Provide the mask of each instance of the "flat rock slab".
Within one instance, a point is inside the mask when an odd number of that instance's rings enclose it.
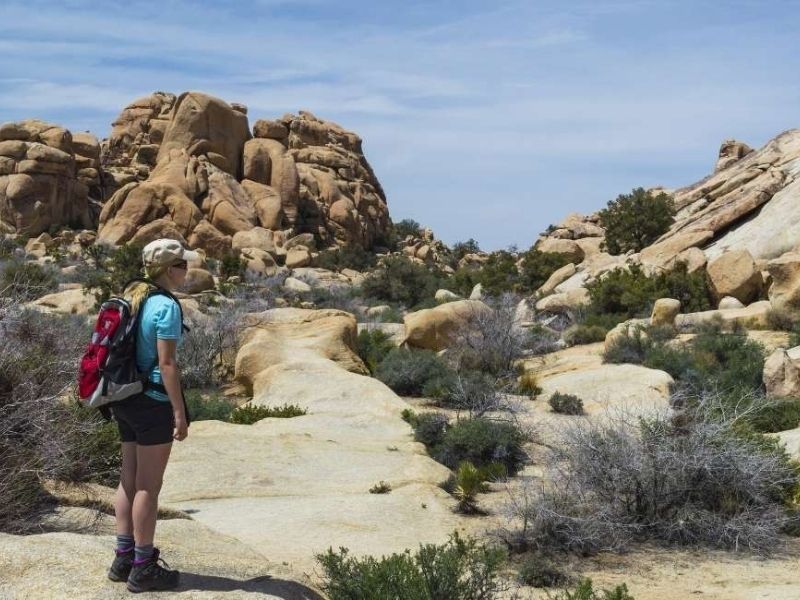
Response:
[[[181,571],[181,585],[177,591],[170,593],[144,593],[136,596],[145,599],[175,597],[191,599],[242,599],[255,597],[278,600],[323,600],[323,596],[307,585],[296,581],[296,577],[284,566],[270,562],[261,554],[232,538],[221,535],[196,522],[188,520],[169,520],[158,522],[158,544],[170,567]],[[25,536],[0,534],[0,598],[12,600],[115,599],[131,598],[124,583],[115,583],[107,579],[107,570],[113,558],[114,538],[112,517],[104,516],[101,520],[98,535],[65,531]],[[94,520],[93,510],[71,508],[61,510],[54,520],[75,525]]]

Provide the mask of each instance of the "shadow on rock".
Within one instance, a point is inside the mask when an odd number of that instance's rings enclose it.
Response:
[[[242,580],[210,575],[204,575],[181,571],[181,579],[180,590],[191,590],[224,592],[239,591],[263,593],[285,600],[325,600],[323,596],[314,590],[296,582],[273,578],[268,575]]]

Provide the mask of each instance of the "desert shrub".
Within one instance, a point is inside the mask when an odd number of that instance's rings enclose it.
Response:
[[[385,323],[403,323],[403,315],[400,309],[394,306],[390,306],[390,307],[379,314],[376,319],[378,322]]]
[[[775,433],[800,427],[800,400],[795,398],[773,399],[759,398],[755,404],[751,413],[747,415],[746,421],[757,433]]]
[[[563,393],[556,391],[551,396],[549,400],[549,404],[554,412],[567,415],[580,415],[584,414],[584,409],[582,400],[578,396],[571,394]]]
[[[235,408],[234,404],[227,399],[217,394],[204,394],[200,390],[192,389],[184,390],[184,395],[189,413],[193,421],[211,420],[228,421],[232,412]]]
[[[21,247],[16,239],[4,236],[0,236],[0,259],[6,259],[13,258],[23,253],[24,243]]]
[[[421,238],[423,233],[421,224],[412,219],[404,219],[391,225],[395,235],[401,240],[403,240],[409,236],[415,238]]]
[[[524,448],[527,437],[514,423],[489,420],[485,418],[460,419],[446,427],[440,442],[429,448],[429,453],[439,462],[452,469],[456,469],[461,462],[467,461],[478,467],[484,467],[494,463],[500,463],[505,466],[509,475],[515,475],[527,458]]]
[[[500,409],[501,399],[495,378],[484,372],[461,369],[457,371],[450,371],[445,376],[432,379],[427,382],[423,388],[423,396],[432,398],[437,406],[459,410],[469,411],[470,416],[481,416],[489,411]]]
[[[375,376],[398,394],[412,396],[421,396],[426,385],[430,380],[444,378],[450,373],[450,369],[447,365],[435,352],[428,350],[414,350],[403,348],[394,348],[388,352],[376,369]]]
[[[533,370],[528,370],[523,372],[520,378],[517,388],[517,392],[523,394],[531,396],[532,398],[542,393],[542,389],[539,385],[537,374]]]
[[[572,589],[565,589],[555,595],[548,595],[548,600],[636,600],[633,596],[629,594],[626,584],[617,585],[612,589],[594,590],[591,579],[583,579]]]
[[[391,492],[391,486],[384,481],[381,481],[377,484],[376,484],[370,488],[369,493],[374,494],[385,494]]]
[[[653,194],[637,187],[629,194],[621,194],[615,200],[609,201],[606,208],[599,211],[600,224],[605,230],[605,247],[610,254],[622,254],[629,251],[639,252],[667,231],[674,221],[675,209],[672,198],[664,193]]]
[[[468,254],[475,254],[481,252],[478,242],[471,238],[462,242],[456,242],[451,249],[455,263]]]
[[[648,337],[644,327],[637,327],[627,335],[618,336],[609,343],[604,350],[603,355],[603,362],[613,364],[621,364],[625,363],[634,364],[641,364],[645,361],[653,343]]]
[[[692,340],[691,346],[694,357],[694,372],[687,374],[684,378],[696,387],[712,387],[723,391],[760,389],[763,383],[763,367],[765,359],[765,350],[760,343],[749,338],[744,330],[722,333],[720,325],[711,323]]]
[[[595,343],[604,341],[606,335],[609,330],[599,325],[589,325],[579,324],[567,330],[564,334],[564,339],[567,344],[571,346]]]
[[[800,314],[794,310],[772,308],[766,314],[768,328],[772,330],[785,331],[792,332],[800,321]]]
[[[502,551],[482,545],[471,539],[463,539],[455,533],[446,544],[440,545],[421,545],[419,550],[412,555],[410,551],[376,559],[370,556],[359,559],[350,556],[347,548],[340,548],[338,554],[331,549],[325,554],[319,554],[315,557],[324,570],[322,588],[331,600],[385,600],[389,598],[412,600],[446,599],[453,600],[490,600],[498,598],[502,589],[496,577],[505,557]]]
[[[48,501],[41,482],[52,479],[78,483],[90,481],[110,483],[118,472],[120,457],[116,427],[100,419],[97,411],[81,408],[67,392],[74,383],[76,367],[91,330],[81,317],[48,315],[23,309],[13,304],[0,304],[0,457],[0,531],[23,531],[38,526],[38,512]]]
[[[348,246],[346,247],[339,247],[322,251],[315,260],[316,266],[325,269],[332,271],[340,271],[344,269],[352,269],[358,271],[365,271],[375,266],[376,260],[374,253],[368,251],[359,246]]]
[[[735,422],[706,420],[698,414],[677,424],[665,415],[635,420],[619,416],[600,423],[577,423],[566,431],[562,444],[555,450],[542,487],[532,501],[517,505],[525,524],[522,535],[529,546],[545,551],[561,550],[588,553],[603,550],[621,551],[638,541],[750,550],[765,553],[775,549],[777,536],[790,520],[784,504],[798,485],[798,472],[775,442],[761,436],[747,437],[738,433]]]
[[[506,378],[516,374],[516,361],[524,356],[526,347],[534,334],[521,328],[515,317],[517,298],[509,294],[505,294],[488,302],[492,310],[474,310],[465,317],[467,324],[459,329],[452,345],[453,353],[458,355],[459,369],[470,369],[486,372],[497,378]]]
[[[181,362],[180,360],[182,382],[188,388],[203,388],[222,383],[232,376],[234,363],[240,335],[243,329],[244,312],[239,306],[235,308],[227,307],[210,314],[207,319],[192,324],[190,331],[185,334],[180,348]]]
[[[0,296],[4,296],[25,302],[30,301],[55,291],[58,286],[58,278],[57,271],[49,267],[44,267],[37,263],[14,259],[5,263],[0,272]]]
[[[660,298],[673,298],[680,301],[682,312],[696,312],[713,308],[711,296],[706,279],[702,271],[689,274],[685,263],[679,263],[671,270],[648,277],[639,265],[633,264],[625,268],[614,269],[586,286],[591,302],[587,312],[596,315],[617,315],[618,322],[627,318],[643,317],[650,316],[655,301]]]
[[[520,569],[518,578],[520,582],[526,585],[540,588],[547,587],[553,587],[567,584],[570,578],[564,571],[562,567],[550,556],[540,553],[530,553],[525,559]]]
[[[285,404],[279,407],[270,407],[247,404],[236,408],[230,413],[229,420],[231,423],[242,424],[252,424],[265,418],[290,418],[307,414],[306,410],[296,405]]]
[[[142,252],[142,246],[135,244],[126,244],[113,248],[98,244],[82,248],[82,253],[85,263],[79,271],[83,289],[95,297],[97,307],[112,295],[121,293],[128,282],[143,275]]]
[[[559,254],[542,252],[533,247],[527,251],[522,253],[520,258],[523,260],[520,270],[520,283],[518,292],[533,292],[543,285],[547,280],[555,271],[571,262],[569,258]]]
[[[535,324],[529,327],[526,327],[522,335],[522,346],[523,350],[534,355],[541,355],[556,351],[562,347],[559,344],[559,334],[556,332],[540,324]]]
[[[393,303],[398,303],[408,307],[414,307],[426,300],[433,300],[436,290],[440,288],[441,275],[425,266],[414,262],[405,257],[395,256],[386,259],[373,271],[366,276],[361,286],[362,294],[366,297]]]
[[[315,307],[319,309],[323,308],[340,310],[353,314],[357,314],[361,307],[358,289],[344,285],[336,285],[329,287],[314,286],[312,282],[308,282],[312,287],[311,292],[307,295],[307,299],[314,303]]]
[[[469,296],[476,284],[481,283],[481,274],[480,270],[470,266],[463,266],[458,268],[450,277],[443,282],[443,287],[465,298]]]
[[[247,266],[247,261],[241,258],[238,252],[228,252],[220,259],[218,267],[220,276],[223,280],[227,280],[233,277],[238,277],[244,280]]]
[[[444,414],[435,412],[431,413],[423,413],[418,415],[411,413],[408,417],[408,421],[414,430],[414,435],[415,441],[421,442],[427,447],[432,447],[441,443],[449,424],[449,420]]]
[[[519,291],[520,283],[520,274],[517,264],[517,258],[511,252],[504,250],[499,250],[488,255],[488,259],[482,266],[478,272],[478,283],[481,283],[484,292],[491,296],[498,296],[505,293]],[[469,295],[468,291],[464,290],[464,295]]]
[[[371,374],[375,374],[378,367],[384,359],[396,346],[392,340],[392,336],[379,329],[364,329],[358,333],[357,342],[357,348],[358,354],[368,368]]]

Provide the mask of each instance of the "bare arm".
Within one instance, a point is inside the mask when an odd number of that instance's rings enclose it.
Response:
[[[174,412],[175,420],[175,439],[180,441],[184,439],[188,432],[185,410],[180,383],[180,373],[176,358],[177,340],[157,339],[157,350],[161,377]]]

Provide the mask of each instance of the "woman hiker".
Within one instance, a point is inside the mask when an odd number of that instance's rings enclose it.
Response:
[[[116,531],[116,556],[107,576],[114,581],[127,581],[127,588],[133,592],[174,589],[179,583],[179,572],[159,565],[159,550],[153,546],[157,515],[158,498],[173,440],[182,441],[188,436],[188,418],[180,384],[180,373],[176,358],[176,349],[182,335],[182,315],[180,306],[171,293],[184,283],[187,272],[187,261],[199,258],[197,253],[184,249],[177,240],[159,239],[146,245],[142,251],[146,277],[156,286],[140,280],[129,285],[123,294],[138,315],[136,342],[136,361],[139,371],[148,373],[144,392],[112,405],[111,411],[118,425],[122,445],[122,463],[120,480],[115,499]]]

